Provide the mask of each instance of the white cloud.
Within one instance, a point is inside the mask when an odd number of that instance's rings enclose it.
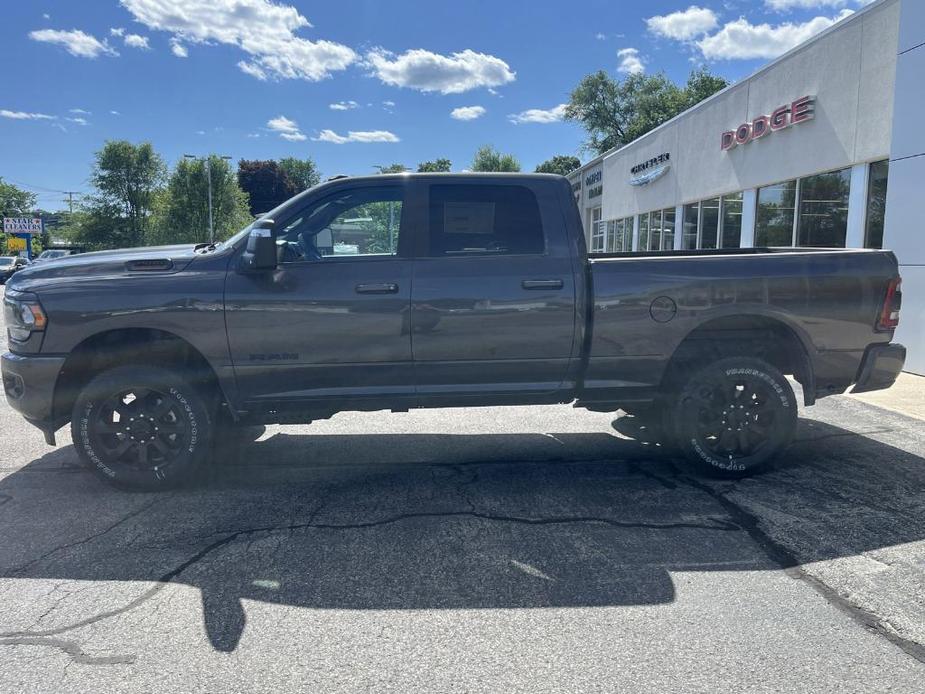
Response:
[[[381,81],[389,85],[410,88],[425,92],[438,91],[444,94],[459,93],[477,88],[498,86],[514,81],[515,75],[507,63],[496,57],[467,49],[447,56],[420,49],[409,50],[399,56],[379,48],[368,53],[366,57],[367,64]]]
[[[595,34],[595,38],[600,41],[603,41],[607,39],[607,38],[606,34],[600,32]]]
[[[249,63],[245,61],[239,61],[236,66],[243,72],[259,80],[264,81],[268,79],[266,72],[258,65],[254,63]]]
[[[794,9],[840,8],[853,4],[861,5],[868,4],[874,0],[764,0],[765,6],[772,10],[781,11],[786,11]]]
[[[278,133],[281,138],[291,141],[303,141],[307,139],[305,135],[300,130],[296,122],[281,115],[272,119],[267,122],[267,128],[274,132]]]
[[[145,50],[149,50],[148,37],[135,34],[127,34],[124,38],[125,45],[134,48]]]
[[[645,66],[639,55],[638,49],[630,47],[619,50],[616,55],[621,59],[617,69],[620,73],[628,74],[637,74],[645,72]]]
[[[118,37],[122,37],[125,33],[125,29],[121,27],[114,27],[110,29],[110,35]]]
[[[115,116],[119,116],[122,114],[118,111],[114,110],[110,110],[110,114],[114,115]]]
[[[343,111],[350,110],[358,108],[359,104],[353,100],[349,100],[329,104],[329,109],[339,111]]]
[[[63,30],[43,29],[30,32],[29,36],[32,40],[54,44],[61,45],[73,56],[93,59],[101,55],[118,56],[118,52],[111,48],[105,40],[101,41],[91,35],[76,29],[68,31]]]
[[[721,30],[714,34],[703,38],[697,44],[706,59],[773,59],[831,26],[836,22],[852,14],[851,10],[845,9],[833,18],[819,16],[802,23],[784,23],[774,26],[767,23],[754,25],[742,17],[725,25]]]
[[[73,123],[83,126],[88,125],[88,121],[82,117],[67,117],[66,120]]]
[[[717,15],[710,9],[692,5],[685,10],[678,11],[662,16],[654,16],[645,20],[649,30],[656,35],[676,40],[687,41],[707,33],[718,26]]]
[[[390,108],[395,107],[396,103],[390,100],[386,100],[382,102],[383,106]]]
[[[515,124],[530,123],[537,123],[546,124],[561,121],[565,114],[566,104],[560,104],[548,110],[538,109],[529,109],[517,114],[512,114],[508,117],[511,122]]]
[[[453,109],[450,114],[452,118],[459,120],[467,121],[477,119],[486,113],[486,109],[481,106],[466,106]]]
[[[56,116],[41,113],[17,111],[13,111],[5,109],[0,109],[0,117],[18,120],[57,120]]]
[[[341,144],[353,142],[369,143],[380,142],[392,143],[401,141],[396,135],[388,131],[381,130],[371,131],[349,131],[346,136],[340,135],[329,129],[324,129],[319,133],[318,137],[312,138],[315,141],[327,142],[337,144]]]
[[[324,40],[313,41],[299,37],[295,32],[312,24],[294,7],[265,0],[121,0],[122,5],[141,23],[150,29],[170,32],[176,40],[188,43],[220,43],[236,46],[250,56],[249,60],[239,62],[238,67],[244,72],[259,79],[298,79],[317,81],[331,76],[332,72],[343,70],[358,59],[356,53],[346,45]]]
[[[170,48],[173,55],[179,58],[184,58],[188,57],[188,50],[176,37],[172,37],[169,42]]]
[[[51,19],[51,18],[50,14],[46,13],[43,13],[43,18],[47,20]]]
[[[81,115],[91,115],[93,114],[89,111],[81,108],[72,108],[68,110],[71,113]]]

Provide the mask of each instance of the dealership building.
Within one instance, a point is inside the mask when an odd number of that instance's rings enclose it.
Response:
[[[760,246],[813,246],[887,248],[896,252],[903,278],[904,302],[897,339],[908,346],[907,370],[925,375],[925,235],[921,201],[925,198],[925,130],[921,123],[925,98],[925,0],[877,0],[765,66],[751,76],[723,90],[634,141],[595,158],[569,176],[583,220],[587,243],[591,252],[623,252],[666,249],[715,249]]]

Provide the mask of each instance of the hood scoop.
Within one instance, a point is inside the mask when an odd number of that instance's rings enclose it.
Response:
[[[131,260],[126,263],[126,270],[134,272],[160,272],[174,270],[174,262],[169,258],[163,258],[161,259],[147,259]]]

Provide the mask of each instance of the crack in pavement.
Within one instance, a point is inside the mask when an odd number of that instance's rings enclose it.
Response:
[[[95,665],[128,664],[134,663],[138,657],[134,654],[107,656],[90,656],[74,640],[44,637],[24,637],[8,638],[0,637],[0,646],[38,646],[58,648],[71,657],[72,661],[80,664]]]
[[[127,514],[104,529],[85,538],[61,545],[57,546],[37,557],[19,566],[8,570],[8,573],[2,577],[12,577],[20,573],[58,552],[88,543],[110,532],[124,523],[136,517],[153,506],[157,502],[162,501],[161,497],[155,497],[147,503]]]
[[[306,522],[286,525],[274,525],[226,531],[224,536],[205,546],[186,560],[158,578],[156,584],[123,606],[102,612],[70,624],[43,630],[27,630],[0,632],[0,645],[22,645],[31,638],[33,645],[57,646],[74,657],[83,657],[74,649],[73,642],[51,638],[129,612],[151,599],[181,574],[214,552],[232,543],[241,537],[261,533],[288,532],[305,529],[334,530],[354,530],[374,528],[416,518],[441,518],[466,517],[495,522],[508,522],[536,526],[583,523],[600,524],[618,528],[640,528],[660,530],[693,529],[728,532],[737,532],[743,529],[737,525],[724,519],[710,518],[708,522],[683,521],[668,523],[656,523],[621,521],[595,516],[570,516],[540,518],[509,516],[466,511],[403,513],[372,521],[352,523],[318,523],[314,521],[327,503],[323,501]]]
[[[735,485],[719,490],[708,484],[679,473],[675,469],[675,477],[678,481],[706,494],[717,502],[724,510],[732,522],[745,531],[762,552],[791,578],[804,582],[816,591],[821,597],[869,631],[889,641],[915,660],[925,664],[925,645],[901,636],[879,616],[841,595],[822,580],[802,569],[801,563],[792,551],[760,527],[760,518],[726,496]]]

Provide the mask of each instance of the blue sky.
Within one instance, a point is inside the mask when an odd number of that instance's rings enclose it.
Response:
[[[4,48],[4,88],[0,97],[0,178],[29,186],[45,209],[62,208],[62,190],[85,192],[93,154],[108,139],[149,140],[170,164],[186,153],[214,153],[249,159],[312,156],[324,175],[370,173],[375,165],[399,162],[411,167],[426,159],[449,157],[456,171],[467,167],[477,146],[488,143],[517,155],[526,171],[555,154],[580,154],[581,128],[561,120],[561,105],[582,76],[601,68],[618,77],[630,71],[665,72],[679,83],[699,64],[735,81],[863,4],[865,0],[585,1],[387,0],[312,2],[301,0],[0,0],[0,43]]]

